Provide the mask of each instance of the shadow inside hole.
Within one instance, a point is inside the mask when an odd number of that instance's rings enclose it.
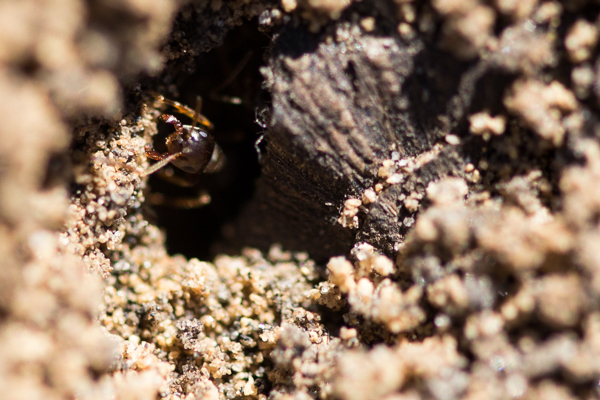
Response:
[[[196,72],[191,75],[176,77],[180,96],[172,99],[195,108],[197,95],[203,96],[202,112],[215,126],[213,133],[226,158],[225,167],[215,174],[202,174],[197,185],[191,188],[179,187],[156,176],[151,176],[149,180],[151,191],[171,197],[194,197],[204,190],[211,195],[211,203],[203,207],[191,209],[185,209],[163,206],[152,206],[158,225],[166,231],[167,250],[171,254],[182,254],[189,258],[211,259],[220,250],[218,243],[229,239],[233,236],[232,227],[243,206],[253,194],[254,182],[260,171],[255,144],[262,130],[255,122],[255,114],[262,81],[259,71],[263,58],[263,52],[268,47],[269,38],[258,31],[256,24],[245,24],[230,33],[222,46],[198,57],[196,61]],[[252,51],[248,62],[228,85],[222,88],[211,98],[210,94],[228,80],[235,69],[246,56]],[[161,134],[155,138],[155,148],[159,151],[165,151],[164,138],[173,131],[171,126],[164,127],[161,122]],[[190,120],[174,112],[173,108],[167,107],[164,112],[173,114],[185,124],[191,124]],[[243,104],[234,104],[223,100],[228,97],[239,98]]]

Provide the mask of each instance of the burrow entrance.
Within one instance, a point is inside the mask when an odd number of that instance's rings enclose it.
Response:
[[[234,236],[234,221],[253,194],[254,183],[260,172],[256,142],[263,130],[256,122],[256,109],[265,99],[266,94],[261,89],[262,78],[259,69],[263,63],[263,55],[270,42],[269,36],[258,31],[256,22],[244,24],[229,33],[223,45],[199,56],[194,60],[195,70],[192,74],[181,72],[173,78],[174,86],[179,95],[173,99],[194,108],[198,94],[203,100],[202,113],[215,124],[214,137],[226,155],[226,164],[223,170],[214,174],[202,174],[199,184],[192,188],[179,187],[152,175],[148,181],[152,191],[174,197],[188,197],[197,195],[201,190],[206,190],[212,198],[211,203],[203,207],[190,209],[176,208],[165,206],[151,206],[148,217],[166,231],[167,249],[170,254],[182,254],[189,258],[210,259],[216,254],[227,250],[223,245]],[[164,140],[172,131],[170,126],[160,124],[160,134],[154,138],[155,149],[165,151]],[[182,116],[181,121],[187,125],[191,122]],[[239,73],[235,74],[236,67],[240,67]],[[167,97],[172,95],[163,93]]]

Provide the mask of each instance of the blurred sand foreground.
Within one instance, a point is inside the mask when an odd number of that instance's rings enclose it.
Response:
[[[1,399],[215,399],[219,398],[326,399],[600,399],[600,100],[598,44],[600,4],[591,1],[481,0],[382,1],[312,0],[296,1],[7,0],[0,2],[0,368]],[[255,17],[272,35],[283,25],[303,26],[310,32],[332,32],[330,43],[366,36],[410,41],[417,37],[466,64],[484,60],[510,79],[505,91],[485,92],[485,81],[474,85],[475,99],[454,131],[442,133],[439,146],[454,146],[469,136],[486,155],[477,165],[467,164],[461,177],[444,177],[401,201],[415,218],[401,221],[408,231],[393,253],[356,240],[351,253],[332,258],[326,265],[316,265],[305,252],[292,252],[275,244],[265,253],[247,247],[241,254],[202,261],[166,254],[163,234],[143,214],[145,180],[138,173],[149,165],[143,150],[156,130],[157,111],[140,94],[137,80],[168,86],[163,70],[183,58],[197,55],[226,40],[226,31]],[[396,185],[418,159],[405,160],[392,156],[380,165],[372,187],[341,205],[331,223],[357,230],[363,210]],[[497,102],[498,109],[478,110],[487,95]]]

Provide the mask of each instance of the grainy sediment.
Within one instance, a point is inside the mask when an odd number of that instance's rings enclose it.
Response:
[[[600,109],[598,38],[600,7],[593,2],[440,0],[418,2],[322,0],[242,1],[91,1],[38,2],[33,0],[0,3],[0,257],[0,393],[6,399],[367,399],[597,399],[600,364]],[[157,117],[162,112],[147,90],[186,94],[192,87],[177,86],[194,69],[202,70],[201,55],[228,41],[227,31],[256,17],[259,29],[273,36],[260,73],[265,96],[248,100],[264,129],[260,173],[253,196],[231,220],[220,248],[238,248],[238,252],[203,260],[167,253],[165,233],[152,218],[144,148],[159,132]],[[180,226],[185,235],[193,235],[192,226]],[[240,52],[233,44],[222,52]]]

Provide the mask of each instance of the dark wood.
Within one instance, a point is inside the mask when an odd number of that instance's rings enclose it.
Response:
[[[467,138],[465,118],[477,80],[485,70],[479,65],[461,62],[417,39],[405,43],[394,34],[362,34],[340,42],[327,32],[317,35],[309,34],[305,28],[286,27],[275,39],[268,66],[262,71],[273,102],[262,113],[267,116],[266,152],[263,156],[262,174],[253,200],[242,216],[238,232],[243,232],[245,243],[263,248],[276,241],[291,249],[307,250],[320,262],[333,255],[346,253],[356,241],[368,241],[392,255],[408,228],[401,223],[411,214],[400,199],[413,192],[423,192],[429,182],[447,175],[460,176],[470,157],[463,146],[449,146],[444,141],[445,135],[452,133]],[[363,192],[377,182],[377,171],[383,161],[390,158],[395,150],[401,158],[418,156],[440,142],[444,146],[438,156],[417,170],[403,183],[384,190],[376,203],[361,212],[359,230],[344,228],[336,221],[347,198],[360,198]]]

